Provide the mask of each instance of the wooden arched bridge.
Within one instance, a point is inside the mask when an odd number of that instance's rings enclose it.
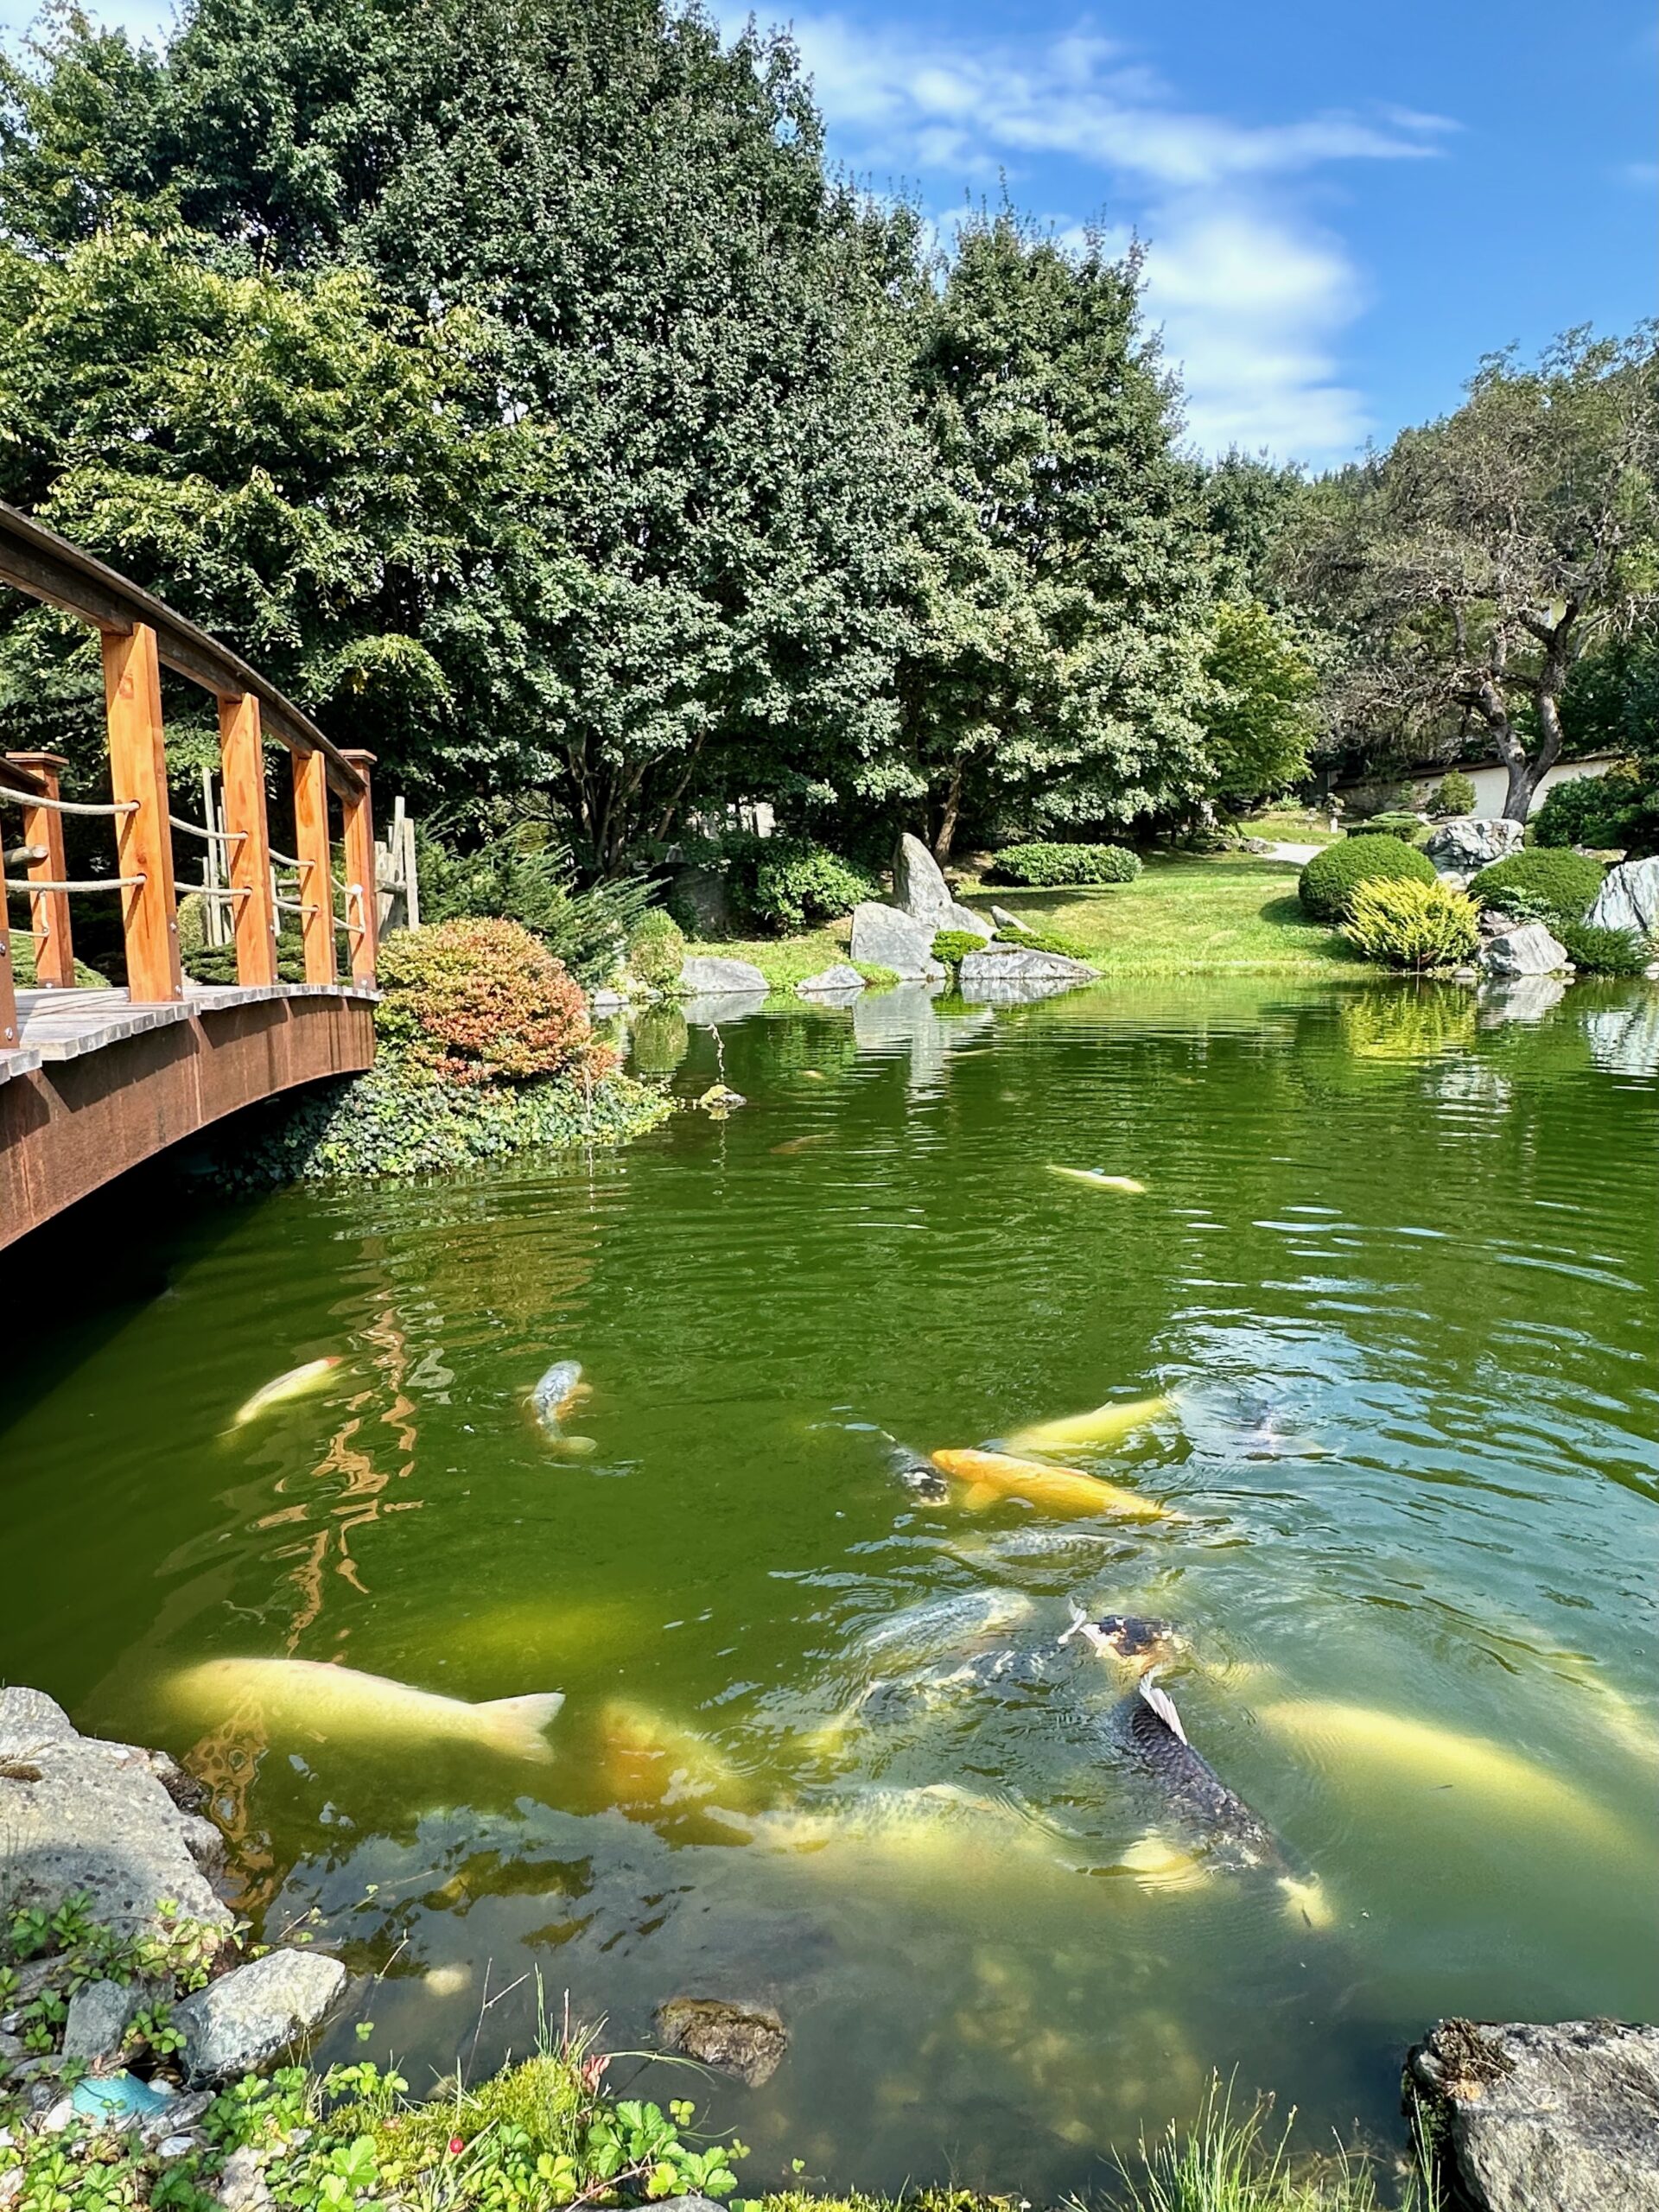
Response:
[[[108,567],[17,511],[0,503],[0,583],[61,609],[100,633],[110,798],[64,794],[60,756],[18,751],[0,754],[0,1247],[108,1180],[225,1115],[301,1083],[365,1069],[372,1061],[378,893],[367,752],[340,748],[238,656]],[[223,783],[222,821],[193,823],[171,810],[160,685],[164,666],[216,699]],[[205,896],[229,910],[237,983],[203,987],[181,972],[174,839],[204,840],[220,861]],[[118,894],[127,982],[121,989],[77,986],[73,902]],[[291,756],[293,850],[275,847],[268,817],[264,747],[270,737]],[[72,879],[65,855],[65,817],[105,817],[111,836],[110,871]],[[16,987],[10,916],[26,901],[35,984]],[[279,981],[276,943],[284,916],[297,919],[305,982]],[[348,973],[340,973],[336,935],[344,930]]]

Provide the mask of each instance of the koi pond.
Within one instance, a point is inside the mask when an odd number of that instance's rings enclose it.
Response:
[[[1298,2105],[1309,2143],[1395,2139],[1399,2056],[1436,2016],[1652,2018],[1659,1989],[1659,1698],[1654,1690],[1659,999],[1638,987],[1535,987],[1503,1002],[1442,987],[1334,988],[1258,979],[1098,989],[993,1011],[901,989],[837,1010],[655,1009],[634,1030],[632,1063],[690,1103],[720,1078],[747,1101],[724,1119],[686,1109],[632,1147],[425,1185],[319,1185],[240,1202],[181,1198],[126,1277],[84,1263],[74,1318],[12,1341],[0,1412],[6,1537],[0,1675],[49,1690],[86,1731],[166,1745],[210,1784],[244,1910],[269,1935],[310,1932],[363,1977],[325,2052],[396,2057],[415,2088],[523,2052],[566,2004],[620,2054],[659,2050],[657,2007],[683,1996],[775,2008],[791,2046],[761,2087],[619,2056],[609,2087],[683,2096],[751,2145],[751,2188],[791,2171],[843,2188],[946,2179],[1047,2199],[1103,2184],[1116,2150],[1195,2109],[1213,2070]],[[230,1662],[329,1661],[455,1701],[564,1692],[563,1710],[473,1718],[387,1690],[336,1718],[310,1672]],[[1192,1766],[1137,1686],[1148,1673],[1232,1799],[1194,1814]],[[233,1418],[279,1372],[334,1357],[311,1388]],[[571,1360],[582,1376],[539,1422],[526,1401],[546,1369]]]

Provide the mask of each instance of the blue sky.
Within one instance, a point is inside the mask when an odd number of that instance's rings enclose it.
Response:
[[[834,156],[877,188],[904,187],[946,228],[969,198],[1000,194],[1063,233],[1092,220],[1147,243],[1147,308],[1185,379],[1190,435],[1211,452],[1234,442],[1320,466],[1451,406],[1482,352],[1516,341],[1529,353],[1576,322],[1624,331],[1656,308],[1654,94],[1659,47],[1649,8],[1633,0],[1398,0],[1379,8],[1346,0],[1179,0],[1160,10],[1028,0],[1018,11],[972,0],[842,0],[806,8],[779,2],[759,17],[790,22],[813,77]],[[105,0],[105,17],[148,33],[171,16],[159,0]],[[24,19],[20,0],[0,0],[0,26]],[[747,12],[725,0],[719,15],[734,31]]]

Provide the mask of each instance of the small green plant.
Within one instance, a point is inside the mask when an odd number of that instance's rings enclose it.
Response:
[[[1139,855],[1124,847],[1102,843],[1030,842],[1007,847],[996,855],[990,875],[995,881],[1046,887],[1093,884],[1122,884],[1135,880],[1142,871]]]
[[[1552,924],[1581,921],[1600,889],[1606,871],[1600,862],[1568,850],[1535,848],[1511,855],[1480,870],[1468,885],[1470,893],[1480,906],[1513,912],[1511,900],[1515,893],[1529,893],[1543,903]]]
[[[1422,826],[1415,814],[1402,811],[1385,811],[1351,823],[1348,829],[1349,837],[1379,836],[1395,836],[1408,842],[1419,834]]]
[[[1460,770],[1452,769],[1447,771],[1436,788],[1430,793],[1427,804],[1428,811],[1437,821],[1472,815],[1477,803],[1476,788],[1471,778]]]
[[[677,923],[663,909],[652,909],[637,925],[627,943],[627,969],[641,982],[660,990],[671,988],[677,982],[685,955],[686,939]]]
[[[1576,968],[1586,972],[1624,976],[1642,976],[1654,957],[1651,945],[1634,931],[1600,927],[1580,922],[1562,924],[1557,935]]]
[[[1421,972],[1472,957],[1479,944],[1478,909],[1468,896],[1439,882],[1382,879],[1360,882],[1352,896],[1344,932],[1358,950],[1378,963]]]
[[[1272,2098],[1261,2097],[1243,2114],[1233,2112],[1231,2088],[1214,2079],[1192,2128],[1182,2133],[1173,2124],[1152,2145],[1141,2139],[1136,2167],[1118,2162],[1128,2212],[1381,2212],[1384,2202],[1370,2164],[1340,2150],[1322,2158],[1299,2158],[1293,2152],[1294,2108],[1281,2126],[1274,2126]],[[1413,2212],[1423,2201],[1414,2178],[1407,2187],[1401,2212]]]
[[[1426,884],[1437,880],[1434,868],[1424,854],[1396,838],[1384,836],[1349,836],[1313,857],[1302,869],[1299,880],[1299,896],[1304,910],[1315,919],[1338,923],[1344,918],[1359,884],[1384,879],[1411,880]]]
[[[150,2006],[140,2008],[131,2018],[125,2033],[124,2046],[130,2053],[148,2050],[156,2058],[164,2058],[182,2049],[186,2040],[183,2031],[173,2023],[171,2004],[161,2000]]]
[[[954,969],[969,955],[983,950],[985,940],[976,932],[963,930],[941,930],[935,933],[931,944],[932,957]]]
[[[851,963],[865,983],[874,989],[887,989],[895,986],[900,980],[897,971],[880,963]]]

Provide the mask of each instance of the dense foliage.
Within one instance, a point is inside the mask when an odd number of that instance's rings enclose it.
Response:
[[[1359,885],[1385,880],[1410,880],[1425,885],[1437,880],[1435,870],[1424,854],[1396,838],[1386,836],[1344,840],[1328,847],[1305,865],[1299,879],[1299,896],[1304,910],[1313,918],[1334,922],[1344,919]]]
[[[1477,790],[1472,779],[1460,770],[1452,769],[1446,773],[1429,798],[1428,810],[1436,819],[1446,819],[1473,815],[1477,801]]]
[[[1399,838],[1408,842],[1416,836],[1421,826],[1416,816],[1404,811],[1385,810],[1349,823],[1347,832],[1351,837],[1381,835]]]
[[[632,935],[651,911],[652,885],[644,876],[611,878],[579,887],[570,855],[556,839],[544,811],[524,811],[512,817],[493,808],[463,851],[455,851],[439,836],[424,831],[417,834],[423,920],[431,922],[475,917],[514,921],[530,931],[581,982],[590,986],[607,981],[618,966]]]
[[[1120,884],[1134,880],[1141,872],[1140,856],[1125,848],[1106,844],[1054,842],[1009,845],[996,855],[990,874],[997,881],[1034,887],[1057,887],[1089,884]]]
[[[1643,855],[1659,847],[1659,741],[1656,740],[1652,777],[1645,779],[1642,765],[1635,760],[1617,763],[1602,776],[1586,775],[1552,786],[1531,823],[1535,845],[1548,848],[1583,847]]]
[[[1471,958],[1479,947],[1478,908],[1468,896],[1437,880],[1428,883],[1406,877],[1371,879],[1357,884],[1349,903],[1344,933],[1367,957],[1386,964],[1421,972]]]
[[[1532,848],[1510,855],[1478,871],[1469,884],[1470,893],[1480,905],[1507,911],[1507,901],[1515,894],[1527,894],[1548,918],[1566,923],[1581,920],[1599,893],[1606,872],[1600,862],[1573,852]]]
[[[596,1075],[604,1072],[601,1051],[594,1047],[583,992],[565,969],[526,930],[509,921],[472,918],[389,935],[381,946],[378,980],[384,995],[375,1014],[378,1035],[408,1064],[459,1084],[531,1080],[582,1062]]]
[[[1593,926],[1583,921],[1561,922],[1555,932],[1576,968],[1587,972],[1626,976],[1643,975],[1654,957],[1654,948],[1635,931]]]

